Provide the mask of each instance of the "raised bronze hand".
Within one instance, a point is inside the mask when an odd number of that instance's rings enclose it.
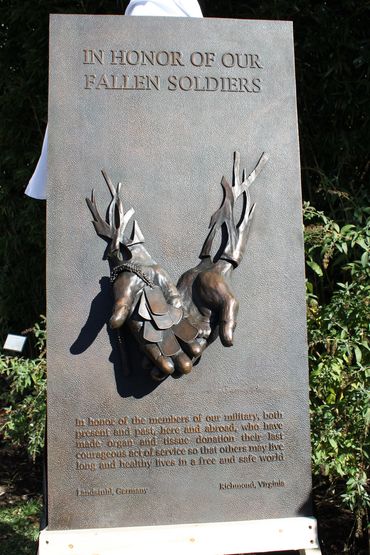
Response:
[[[125,229],[133,213],[132,209],[125,213],[119,196],[120,184],[115,189],[107,175],[102,172],[113,198],[109,210],[108,222],[102,219],[96,206],[94,192],[91,199],[86,199],[94,218],[93,223],[98,234],[111,240],[108,251],[108,255],[111,271],[111,280],[115,300],[110,323],[111,328],[119,330],[126,323],[130,328],[142,351],[156,367],[151,370],[152,379],[161,380],[171,374],[178,376],[190,372],[192,368],[192,360],[200,354],[200,343],[194,340],[198,332],[187,319],[182,308],[182,300],[176,287],[165,270],[153,260],[143,245],[144,238],[135,220],[130,238],[124,235]],[[121,340],[120,330],[117,337]]]
[[[206,341],[199,342],[203,346],[198,350],[202,351],[219,336],[223,345],[228,347],[233,345],[233,335],[236,325],[239,305],[231,287],[230,280],[233,267],[230,262],[223,260],[213,262],[208,258],[202,260],[199,265],[183,274],[180,279],[177,286],[182,297],[184,306],[190,321],[198,330],[197,342],[203,337]]]
[[[223,345],[227,347],[232,346],[239,305],[231,286],[231,276],[233,269],[237,267],[243,257],[255,206],[251,204],[249,188],[266,163],[268,158],[266,154],[262,155],[254,169],[248,177],[245,170],[240,181],[240,159],[239,152],[234,152],[233,177],[231,186],[224,176],[221,181],[224,195],[220,208],[213,214],[210,224],[210,230],[200,255],[201,261],[198,265],[182,275],[177,285],[179,291],[182,297],[184,306],[190,322],[198,329],[198,337],[196,341],[202,340],[200,350],[203,350],[219,336]],[[242,202],[242,212],[236,225],[234,212],[235,204],[239,198]],[[220,230],[222,243],[215,254],[211,253],[215,237]]]

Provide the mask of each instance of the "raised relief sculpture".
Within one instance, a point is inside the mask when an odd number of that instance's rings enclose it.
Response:
[[[234,156],[232,185],[223,177],[221,181],[224,196],[220,207],[211,218],[208,235],[201,250],[199,264],[182,275],[176,286],[166,271],[153,259],[144,246],[144,237],[136,220],[132,224],[130,233],[126,233],[129,222],[135,212],[132,208],[125,213],[120,195],[121,183],[115,188],[107,174],[101,171],[112,196],[106,219],[102,218],[97,208],[94,191],[87,203],[94,219],[93,223],[97,234],[109,241],[108,254],[114,298],[114,306],[109,326],[118,331],[118,338],[122,348],[122,327],[126,323],[135,337],[142,351],[150,362],[152,379],[160,381],[169,375],[179,377],[190,372],[206,348],[219,336],[223,345],[227,347],[232,345],[238,310],[238,302],[231,288],[231,274],[242,260],[255,206],[251,201],[249,188],[267,162],[268,156],[263,153],[252,172],[247,176],[245,169],[240,179],[240,154],[235,151]],[[235,205],[239,198],[241,202],[241,212],[237,219]],[[215,250],[214,245],[215,237],[220,237],[220,243]]]

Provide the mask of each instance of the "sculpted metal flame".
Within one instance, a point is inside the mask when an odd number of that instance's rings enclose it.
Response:
[[[213,214],[209,227],[209,232],[199,256],[200,264],[182,274],[176,286],[167,273],[151,256],[144,246],[144,237],[135,219],[130,234],[126,233],[127,226],[134,213],[132,208],[125,213],[120,195],[121,183],[115,188],[106,173],[101,171],[112,196],[106,219],[102,218],[97,208],[93,189],[91,199],[85,199],[93,216],[93,223],[97,234],[109,240],[108,254],[114,298],[113,312],[110,321],[110,326],[118,331],[119,340],[122,344],[121,328],[125,323],[129,326],[144,354],[151,363],[151,377],[159,382],[169,375],[179,377],[190,372],[195,363],[209,344],[219,337],[224,346],[232,346],[238,308],[238,303],[231,287],[231,273],[242,260],[255,206],[251,201],[249,188],[267,162],[268,156],[264,153],[249,176],[244,169],[240,179],[240,154],[235,152],[234,157],[232,185],[223,177],[221,181],[224,195],[220,208]],[[240,216],[236,224],[235,205],[240,198],[242,207]],[[221,241],[216,250],[212,247],[220,231]]]

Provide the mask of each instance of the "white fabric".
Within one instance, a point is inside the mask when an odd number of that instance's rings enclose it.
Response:
[[[202,17],[202,13],[197,0],[131,0],[125,12],[126,15],[135,15],[166,16]]]
[[[25,194],[36,199],[45,199],[46,197],[47,166],[48,135],[48,127],[46,130],[44,138],[40,157],[34,172],[31,178],[25,191]]]
[[[203,17],[200,7],[197,0],[131,0],[125,12],[125,15],[136,16],[164,16],[187,17]],[[38,163],[25,191],[27,195],[36,199],[46,199],[47,163],[48,135],[48,129],[46,129],[41,154]]]

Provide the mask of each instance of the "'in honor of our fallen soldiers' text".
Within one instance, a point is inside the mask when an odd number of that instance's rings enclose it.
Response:
[[[187,54],[178,50],[127,50],[123,49],[115,50],[91,49],[87,48],[82,51],[82,61],[84,66],[94,66],[94,71],[84,74],[84,89],[89,90],[146,91],[155,91],[166,90],[171,91],[260,93],[262,89],[262,79],[261,74],[263,66],[260,56],[255,53],[226,52],[222,53],[195,51]],[[154,67],[168,67],[171,71],[165,76],[152,73]]]

